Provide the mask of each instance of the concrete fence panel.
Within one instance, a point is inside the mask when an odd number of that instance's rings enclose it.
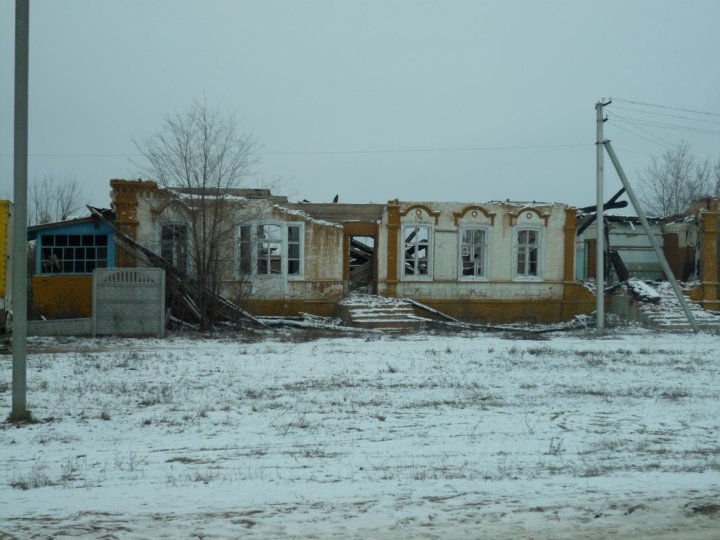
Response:
[[[93,335],[149,335],[164,337],[165,333],[165,271],[159,268],[106,268],[93,270]]]

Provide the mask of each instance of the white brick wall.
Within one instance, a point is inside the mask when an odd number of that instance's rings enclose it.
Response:
[[[480,299],[559,298],[562,294],[562,287],[558,282],[562,282],[564,267],[564,244],[565,206],[560,204],[546,205],[528,205],[508,203],[491,203],[480,205],[488,214],[466,203],[420,203],[440,215],[434,216],[415,203],[401,203],[401,214],[409,209],[405,216],[401,216],[401,227],[398,240],[400,265],[400,282],[397,289],[398,295],[430,299]],[[432,280],[402,275],[403,226],[414,223],[430,225],[434,231]],[[488,261],[486,278],[477,280],[459,279],[459,231],[463,225],[476,225],[486,228]],[[513,278],[515,261],[514,242],[516,229],[528,226],[541,232],[541,275],[538,279],[522,280]],[[382,253],[381,262],[387,261],[386,255]],[[382,267],[381,275],[386,276],[386,269]]]
[[[479,205],[464,203],[419,203],[403,202],[401,206],[401,225],[397,240],[399,272],[398,295],[430,299],[487,299],[557,298],[561,296],[564,265],[564,246],[565,206],[560,204],[524,204],[496,202]],[[270,219],[280,221],[302,221],[304,225],[304,274],[301,279],[274,277],[256,288],[256,295],[266,298],[285,297],[311,299],[324,299],[341,296],[344,258],[342,227],[323,224],[280,209],[267,207],[254,209],[254,219]],[[412,224],[428,225],[433,229],[432,277],[402,276],[403,226]],[[459,232],[462,226],[482,226],[487,230],[487,257],[486,278],[477,280],[459,279]],[[538,279],[522,280],[514,279],[514,240],[517,227],[531,227],[541,232],[541,275]],[[138,239],[146,245],[157,248],[156,222],[150,210],[152,201],[140,200]],[[386,292],[388,249],[387,210],[381,224],[378,241],[378,292]],[[162,218],[171,220],[179,216],[172,206],[163,211]]]

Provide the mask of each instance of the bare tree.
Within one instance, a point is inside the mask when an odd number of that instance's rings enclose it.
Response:
[[[687,143],[683,141],[674,149],[665,151],[660,158],[654,157],[650,165],[641,176],[641,191],[643,202],[649,212],[658,216],[670,216],[679,214],[687,208],[694,200],[707,195],[717,195],[720,188],[720,157],[714,165],[709,158],[701,159],[692,154]]]
[[[719,155],[712,168],[711,187],[711,194],[715,196],[720,196],[720,157]]]
[[[76,177],[69,177],[59,180],[52,176],[47,175],[40,181],[35,181],[30,184],[28,196],[28,222],[31,226],[65,220],[77,213],[83,208],[82,193]]]
[[[238,122],[234,116],[221,114],[219,110],[209,108],[205,102],[195,101],[187,111],[167,117],[157,134],[141,142],[133,141],[148,163],[142,170],[164,187],[174,190],[183,197],[189,226],[188,252],[191,272],[199,287],[198,308],[201,316],[200,325],[205,330],[215,319],[215,295],[219,293],[222,282],[223,272],[227,267],[228,253],[232,253],[234,223],[232,198],[234,189],[241,186],[255,162],[257,143],[252,135],[240,132]]]

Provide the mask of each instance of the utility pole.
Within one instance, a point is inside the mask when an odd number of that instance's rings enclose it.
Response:
[[[630,199],[640,221],[657,256],[667,280],[670,282],[676,297],[693,331],[697,333],[699,329],[686,300],[669,265],[661,247],[653,234],[648,221],[643,210],[615,153],[610,141],[605,141],[604,144],[613,165]]]
[[[12,242],[12,296],[13,300],[12,345],[13,364],[12,369],[12,408],[9,420],[17,422],[30,419],[26,404],[26,352],[27,330],[27,181],[28,155],[28,89],[29,25],[29,0],[16,0],[15,21],[15,68],[14,123],[14,202]]]
[[[596,113],[596,224],[597,230],[596,249],[596,319],[598,336],[604,333],[605,314],[604,303],[604,288],[605,278],[604,274],[605,264],[604,211],[604,140],[603,125],[605,121],[604,112],[604,107],[610,104],[611,100],[596,102]]]

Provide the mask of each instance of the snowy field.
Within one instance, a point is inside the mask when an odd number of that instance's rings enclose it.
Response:
[[[27,399],[38,424],[17,427],[0,423],[0,538],[514,538],[720,538],[720,337],[706,334],[659,335],[630,327],[597,339],[591,332],[555,334],[537,340],[498,334],[361,336],[305,341],[300,332],[247,341],[241,338],[141,340],[96,339],[32,340],[30,346]],[[7,418],[11,401],[11,356],[0,356],[0,416]]]

